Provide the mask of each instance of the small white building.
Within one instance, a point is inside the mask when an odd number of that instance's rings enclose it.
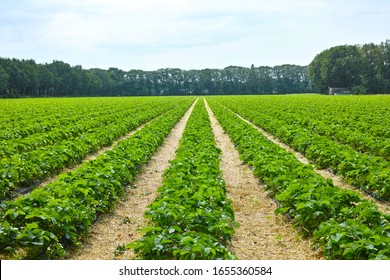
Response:
[[[329,87],[329,95],[336,95],[349,94],[352,92],[347,88],[341,88]]]

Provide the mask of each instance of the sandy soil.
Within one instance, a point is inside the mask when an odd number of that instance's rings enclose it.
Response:
[[[222,150],[221,166],[221,170],[228,189],[228,197],[231,198],[235,214],[236,221],[240,223],[240,227],[236,229],[236,232],[233,239],[231,249],[239,259],[254,260],[274,260],[278,259],[283,260],[297,259],[301,260],[305,259],[321,259],[321,253],[311,249],[310,241],[302,239],[300,235],[286,219],[285,217],[273,214],[278,205],[267,195],[264,187],[245,164],[240,160],[239,155],[233,144],[229,138],[224,132],[208,106],[207,105],[217,145]]]
[[[100,215],[99,218],[92,228],[90,236],[84,241],[82,247],[71,255],[71,259],[86,260],[132,259],[134,254],[130,249],[123,254],[115,255],[115,251],[118,245],[121,246],[138,239],[142,237],[142,233],[138,230],[147,225],[147,221],[143,216],[148,205],[157,197],[157,189],[162,183],[162,176],[164,171],[169,165],[169,161],[175,159],[175,153],[186,124],[194,106],[195,102],[176,125],[164,141],[164,143],[152,157],[148,164],[144,166],[134,185],[127,189],[125,197],[111,213]]]

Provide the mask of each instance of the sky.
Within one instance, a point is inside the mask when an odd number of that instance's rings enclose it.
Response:
[[[272,66],[286,64],[308,65],[318,53],[324,50],[337,45],[374,43],[379,44],[390,38],[390,0],[187,0],[10,0],[0,0],[0,57],[24,59],[33,59],[38,63],[49,63],[55,60],[61,60],[73,66],[80,65],[85,69],[94,68],[106,69],[114,67],[124,70],[139,69],[148,71],[164,68],[180,68],[186,70],[212,68],[223,68],[229,66]]]

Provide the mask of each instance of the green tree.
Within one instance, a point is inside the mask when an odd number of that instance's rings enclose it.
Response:
[[[309,77],[317,91],[323,93],[327,92],[328,90],[328,82],[326,74],[327,71],[326,66],[326,62],[330,50],[324,50],[319,55],[318,53],[309,65],[308,68]]]
[[[48,96],[52,95],[52,93],[54,85],[54,76],[52,72],[48,68],[47,64],[39,64],[38,67],[39,87],[38,91],[40,96]]]
[[[256,69],[254,66],[254,64],[252,64],[249,72],[248,85],[248,89],[250,93],[254,94],[259,92],[258,85],[258,77]]]
[[[383,63],[383,67],[384,91],[388,93],[390,93],[390,39],[383,42],[382,42],[380,46],[382,51]]]
[[[270,94],[273,93],[274,82],[273,73],[273,68],[268,66],[261,66],[256,69],[258,79],[257,80],[257,85],[258,93]]]
[[[374,93],[380,93],[385,91],[385,67],[383,55],[381,47],[372,43],[370,44],[366,44],[361,47],[362,67],[361,71],[362,77],[362,85],[367,92]]]
[[[362,61],[360,52],[358,46],[345,45],[343,46],[336,46],[322,52],[316,56],[309,66],[309,75],[315,86],[322,92],[326,92],[328,87],[351,88],[361,84],[361,69]]]
[[[8,92],[8,82],[9,76],[5,69],[3,69],[0,65],[0,97],[6,97]]]
[[[23,95],[28,96],[37,96],[38,94],[40,80],[39,82],[39,74],[38,67],[34,60],[22,60],[21,63],[21,69],[24,73],[25,81],[24,79],[24,84]]]

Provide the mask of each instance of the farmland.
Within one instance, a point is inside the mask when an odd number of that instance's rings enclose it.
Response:
[[[141,259],[189,259],[292,258],[285,251],[296,251],[298,259],[390,259],[390,96],[344,96],[288,95],[278,96],[154,97],[39,99],[0,100],[0,256],[6,259],[82,259],[87,242],[91,253],[83,258],[122,258],[131,250],[131,257]],[[98,228],[103,227],[102,220],[114,220],[119,209],[127,209],[111,232],[127,231],[126,238],[112,241],[106,257],[94,255],[94,240],[106,239]],[[148,174],[162,179],[146,190],[139,182],[153,160],[153,156],[170,143],[168,139],[180,122],[182,131],[176,132],[177,146],[156,165],[165,166],[158,172],[154,166]],[[249,182],[237,175],[235,181],[228,177],[242,167],[254,178],[254,187],[248,188]],[[229,153],[226,144],[238,154],[227,171],[224,156]],[[250,251],[270,250],[267,254],[257,255],[244,253]],[[140,200],[149,196],[148,201],[139,208]],[[240,215],[246,205],[251,205],[244,215]],[[331,178],[324,178],[322,171],[330,173]],[[141,236],[132,232],[142,228]],[[299,247],[309,243],[310,250]],[[340,187],[338,180],[348,188]],[[270,140],[271,135],[280,142]],[[304,164],[298,157],[306,158]]]

